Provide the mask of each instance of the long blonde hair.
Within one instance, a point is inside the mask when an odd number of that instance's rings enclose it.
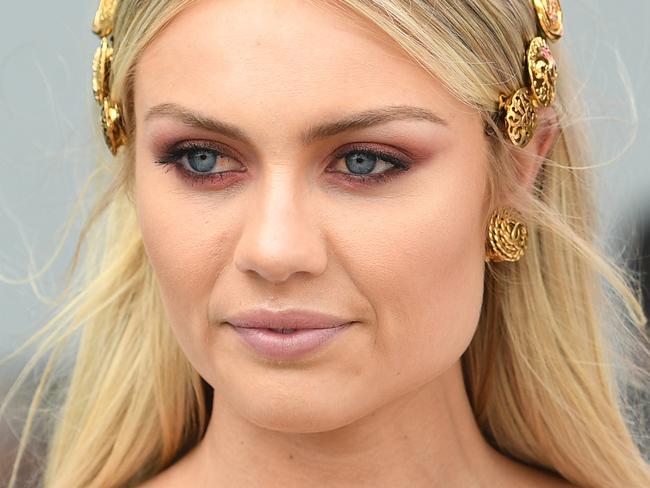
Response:
[[[574,77],[560,43],[552,46],[561,71],[556,106],[561,136],[543,164],[532,193],[517,185],[517,160],[495,121],[496,102],[501,93],[511,93],[525,84],[521,60],[528,41],[537,34],[532,2],[517,0],[331,0],[332,6],[347,14],[364,16],[392,38],[424,69],[441,81],[458,99],[483,116],[491,146],[490,196],[493,209],[502,195],[510,195],[525,216],[531,241],[524,259],[513,265],[487,265],[483,311],[474,337],[461,362],[473,411],[485,438],[499,451],[517,460],[555,472],[577,485],[588,487],[650,487],[650,470],[639,449],[644,432],[626,402],[626,391],[641,391],[647,386],[647,364],[636,359],[649,357],[643,327],[646,321],[630,276],[603,256],[595,244],[594,189],[586,163],[592,159]],[[126,145],[115,160],[99,162],[86,187],[105,186],[81,232],[68,277],[75,276],[84,243],[86,251],[75,288],[70,279],[59,299],[61,309],[24,347],[39,341],[39,347],[3,403],[3,410],[25,376],[49,353],[29,410],[9,486],[13,487],[43,399],[51,395],[56,362],[76,333],[81,332],[74,368],[67,388],[56,390],[65,400],[57,415],[44,469],[45,488],[131,487],[161,472],[194,446],[204,434],[211,410],[211,389],[192,367],[177,344],[163,310],[158,285],[145,253],[133,206],[134,154],[132,145]],[[112,97],[122,101],[127,129],[133,135],[133,76],[139,54],[175,15],[195,0],[155,1],[121,0],[116,14]]]

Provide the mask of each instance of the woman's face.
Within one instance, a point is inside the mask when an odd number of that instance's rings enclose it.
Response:
[[[137,65],[135,84],[136,207],[146,250],[161,286],[164,305],[177,340],[194,367],[217,391],[215,398],[255,424],[290,431],[321,431],[341,426],[435,380],[459,360],[477,327],[483,294],[487,145],[479,115],[467,109],[370,24],[327,7],[306,1],[201,0],[180,13],[145,50]],[[300,308],[327,312],[356,322],[324,347],[295,359],[270,361],[254,352],[225,321],[227,316],[255,308]],[[364,124],[337,124],[338,130],[313,132],[316,127],[352,118]],[[386,174],[387,178],[360,183],[346,178]],[[185,177],[182,169],[210,174],[199,180]],[[237,128],[237,133],[216,131],[220,123]],[[414,107],[395,117],[381,117],[406,106]],[[403,171],[389,162],[397,160],[409,168]],[[386,152],[391,161],[371,153]]]

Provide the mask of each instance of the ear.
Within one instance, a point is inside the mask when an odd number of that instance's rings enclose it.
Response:
[[[519,176],[522,187],[525,187],[527,191],[532,191],[535,180],[544,160],[552,150],[558,139],[560,132],[557,114],[553,107],[543,107],[537,110],[538,118],[538,122],[533,136],[529,143],[523,148],[516,151],[514,157],[518,162]]]

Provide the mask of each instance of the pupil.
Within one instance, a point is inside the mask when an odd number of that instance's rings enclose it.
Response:
[[[372,155],[358,152],[360,153],[352,153],[346,157],[346,165],[350,171],[359,171],[363,174],[370,173],[376,164],[377,157]]]

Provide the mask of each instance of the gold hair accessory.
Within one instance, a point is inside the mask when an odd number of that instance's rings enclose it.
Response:
[[[540,26],[549,40],[557,40],[563,36],[563,15],[559,0],[532,0],[537,14]]]
[[[101,108],[101,120],[106,143],[114,156],[117,152],[118,148],[125,143],[127,139],[121,115],[120,105],[110,98],[110,85],[111,65],[113,57],[113,20],[118,0],[101,0],[99,7],[94,18],[92,28],[93,32],[101,38],[101,43],[97,50],[93,59],[93,78],[92,83],[94,96]]]
[[[537,36],[530,41],[525,57],[526,67],[526,75],[529,85],[519,89],[509,97],[501,93],[498,102],[498,109],[502,114],[506,131],[511,142],[518,147],[525,147],[532,139],[537,123],[537,107],[542,106],[548,107],[554,102],[556,94],[556,84],[558,76],[557,65],[552,55],[549,45],[543,37]],[[539,26],[547,39],[555,41],[561,38],[563,34],[563,16],[559,0],[532,0],[537,16]]]
[[[522,257],[527,246],[528,232],[526,224],[521,220],[521,216],[515,209],[509,208],[504,208],[493,213],[489,225],[488,238],[485,261],[499,262],[504,261],[516,262]]]

